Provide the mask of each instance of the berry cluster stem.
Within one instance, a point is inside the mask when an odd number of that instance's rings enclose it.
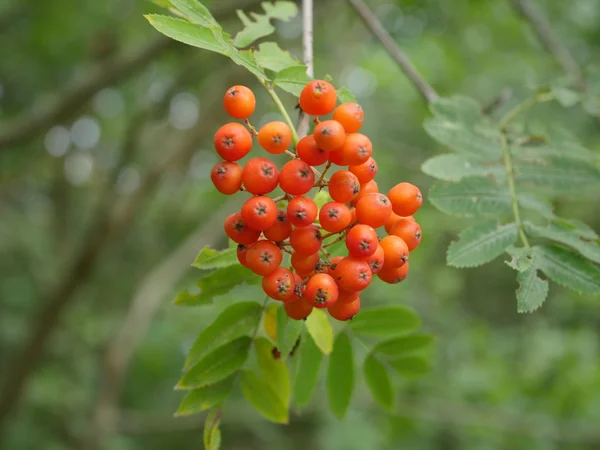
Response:
[[[345,232],[341,232],[339,236],[335,239],[332,241],[328,242],[328,243],[323,245],[323,248],[331,246],[336,243],[341,241],[345,238],[346,234]]]

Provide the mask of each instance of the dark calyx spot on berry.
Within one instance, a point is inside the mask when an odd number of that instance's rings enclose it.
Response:
[[[279,211],[277,215],[277,221],[283,223],[287,221],[287,216],[281,211]]]
[[[378,196],[378,198],[380,203],[387,206],[390,202],[388,198],[382,195]]]
[[[234,97],[240,92],[235,88],[233,88],[228,91],[228,95],[232,97]]]
[[[405,264],[408,260],[408,256],[407,255],[403,255],[401,258],[401,259]]]
[[[415,237],[419,242],[422,236],[422,233],[419,231],[418,230],[415,234]]]
[[[337,208],[330,208],[328,211],[328,217],[331,219],[338,218],[339,216],[339,212]]]
[[[272,142],[275,144],[279,144],[283,141],[283,137],[279,134],[275,134],[272,138]]]
[[[227,168],[223,166],[220,166],[217,170],[217,174],[219,175],[223,175],[227,173]]]
[[[294,292],[297,297],[302,297],[304,284],[297,284],[294,289]]]
[[[327,303],[329,299],[329,295],[328,291],[322,288],[318,288],[315,297],[315,303],[320,305],[323,304]]]
[[[313,92],[319,96],[326,90],[326,86],[325,85],[320,83],[316,83],[314,87],[314,91]]]
[[[305,179],[309,178],[310,170],[304,168],[299,170],[299,174],[300,178]]]
[[[260,256],[259,260],[266,263],[270,263],[271,262],[273,258],[271,254],[267,252],[263,252]]]
[[[239,220],[237,221],[236,221],[233,227],[235,231],[239,232],[243,231],[246,227],[245,223],[243,221]]]
[[[358,275],[359,279],[364,281],[368,279],[369,275],[366,271],[360,271]]]
[[[315,239],[319,241],[322,241],[322,237],[320,232],[318,231],[320,230],[315,230]]]
[[[333,130],[332,129],[327,127],[323,127],[321,131],[321,134],[325,136],[327,136],[331,135]]]
[[[300,210],[296,212],[295,216],[299,219],[305,219],[307,215],[307,212],[303,210]]]
[[[366,240],[362,240],[359,245],[361,250],[368,250],[371,246],[371,242]]]
[[[358,152],[360,155],[364,155],[368,153],[368,151],[367,147],[363,146],[359,146],[358,148]]]
[[[277,292],[281,294],[283,294],[288,293],[290,289],[290,285],[289,280],[287,281],[283,280],[279,280],[277,288]]]
[[[376,270],[382,266],[381,261],[379,260],[374,260],[376,261],[372,261],[370,264],[371,269]]]
[[[268,213],[268,206],[263,203],[260,203],[256,205],[255,209],[255,213],[260,216],[262,216]]]
[[[269,165],[266,164],[262,166],[261,171],[264,176],[273,176],[273,167]]]
[[[419,191],[416,196],[417,200],[422,200],[422,195]]]
[[[247,249],[247,246],[242,244],[238,244],[237,249],[239,251],[243,251]]]
[[[225,147],[230,148],[234,146],[235,144],[234,138],[229,136],[222,138],[222,142]]]
[[[358,194],[360,191],[360,185],[358,183],[354,182],[352,184],[352,190],[353,194]]]
[[[370,170],[374,172],[376,169],[377,168],[375,163],[372,163],[369,167]]]

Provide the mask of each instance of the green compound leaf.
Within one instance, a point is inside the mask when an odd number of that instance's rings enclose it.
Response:
[[[342,88],[337,89],[336,94],[337,92],[337,97],[340,103],[346,103],[350,102],[353,103],[357,103],[357,100],[353,92],[351,92],[348,88],[344,87],[340,87]]]
[[[233,248],[229,248],[221,251],[212,249],[206,245],[199,253],[192,265],[202,270],[210,270],[222,268],[238,264],[237,255],[237,249]]]
[[[289,407],[291,394],[290,378],[288,368],[285,362],[279,359],[275,359],[272,351],[274,347],[272,343],[266,338],[259,337],[255,339],[255,348],[259,369],[264,379],[269,381],[273,389],[286,409]]]
[[[210,352],[220,346],[235,339],[252,334],[260,319],[261,305],[255,302],[242,302],[233,304],[226,309],[208,326],[201,332],[192,346],[189,352],[184,365],[184,370],[187,370],[197,363]]]
[[[388,362],[395,371],[406,378],[416,378],[427,374],[431,369],[429,361],[424,356],[408,356],[396,359],[395,359]]]
[[[406,356],[426,349],[430,347],[434,340],[433,336],[428,334],[414,334],[410,335],[397,337],[378,343],[371,352],[386,359],[394,359]]]
[[[504,169],[499,166],[486,166],[481,162],[463,155],[453,154],[443,154],[430,158],[424,162],[421,169],[424,173],[430,176],[443,181],[459,181],[463,178],[468,177],[484,177],[488,175],[499,176],[504,176]]]
[[[481,120],[481,105],[475,100],[471,98],[462,96],[454,96],[447,98],[440,98],[429,105],[430,111],[435,115],[441,117],[450,121],[468,124],[473,124]]]
[[[528,270],[532,265],[534,261],[534,254],[533,249],[529,248],[521,247],[514,247],[512,246],[506,249],[507,253],[511,256],[511,259],[505,262],[508,266],[519,272],[524,272]]]
[[[219,450],[221,442],[221,434],[219,426],[220,424],[220,418],[221,412],[217,409],[213,409],[207,416],[205,420],[204,430],[203,437],[203,441],[205,450]]]
[[[276,74],[273,80],[273,84],[283,90],[292,94],[297,97],[298,97],[306,84],[311,81],[311,79],[306,72],[306,66],[302,65],[287,67]]]
[[[346,332],[341,332],[336,338],[333,351],[330,356],[326,380],[326,386],[330,409],[335,416],[339,419],[343,418],[350,403],[354,388],[355,381],[353,351],[350,339]]]
[[[330,354],[333,349],[334,338],[333,329],[326,313],[320,309],[314,308],[313,310],[306,320],[305,324],[308,332],[321,352],[326,355]]]
[[[511,207],[511,198],[509,192],[504,188],[496,186],[488,179],[479,177],[468,177],[462,179],[457,183],[435,183],[431,188],[429,192],[429,198],[432,204],[443,213],[453,215],[468,217],[472,217],[482,215],[503,215],[509,212]]]
[[[287,51],[282,50],[277,43],[271,42],[260,43],[257,51],[254,52],[254,54],[257,64],[264,69],[270,70],[274,72],[279,72],[290,67],[302,65],[301,61],[295,58]]]
[[[370,353],[364,361],[363,370],[366,383],[375,401],[385,409],[389,411],[393,410],[394,406],[394,393],[389,375],[384,364],[377,359],[373,353]]]
[[[276,423],[288,424],[288,409],[268,381],[266,381],[253,372],[244,369],[241,373],[241,387],[244,396],[253,407],[262,415],[266,418]]]
[[[208,27],[212,25],[218,25],[218,23],[207,8],[203,4],[196,0],[171,0],[170,3],[186,17],[189,21]]]
[[[221,404],[230,393],[232,389],[235,376],[233,375],[215,384],[202,388],[189,391],[180,404],[175,416],[188,416],[200,413],[206,410]]]
[[[283,21],[288,21],[297,15],[298,11],[296,4],[290,1],[278,1],[274,3],[268,2],[261,3],[266,14],[250,13],[251,18],[241,10],[236,11],[244,27],[241,31],[237,33],[233,41],[234,45],[239,48],[244,48],[261,38],[269,35],[275,32],[275,27],[271,24],[271,20],[275,19]]]
[[[419,316],[410,308],[403,306],[388,306],[361,310],[359,314],[352,319],[349,323],[350,328],[358,334],[369,336],[390,336],[407,333],[419,327],[421,323]]]
[[[576,292],[594,295],[600,295],[600,270],[597,266],[585,259],[580,255],[569,250],[555,245],[534,246],[536,265],[553,281]]]
[[[587,162],[583,161],[578,161],[565,158],[556,158],[546,161],[542,164],[524,163],[516,166],[515,171],[516,180],[520,183],[554,194],[561,195],[567,195],[584,196],[588,193],[596,192],[600,187],[600,170]]]
[[[577,104],[581,99],[581,94],[573,90],[562,87],[552,87],[552,92],[554,96],[560,105],[566,108],[569,108]]]
[[[276,314],[277,344],[277,346],[280,352],[282,360],[286,360],[290,352],[296,344],[297,341],[304,327],[304,322],[291,319],[286,315],[284,307],[278,307]]]
[[[583,256],[592,261],[600,264],[600,245],[594,242],[585,241],[581,239],[580,234],[576,230],[553,223],[546,227],[539,227],[528,221],[524,223],[527,234],[537,238],[545,238],[570,247],[578,251]]]
[[[518,231],[516,223],[512,223],[504,225],[500,225],[495,221],[488,221],[483,223],[474,225],[466,229],[459,234],[459,241],[455,241],[450,244],[447,254],[447,261],[448,265],[461,268],[470,267],[476,267],[489,262],[501,255],[508,247],[516,242],[518,235]]]
[[[537,212],[542,216],[546,218],[551,218],[554,216],[553,212],[553,208],[552,204],[548,201],[544,199],[528,193],[523,193],[518,195],[518,202],[520,207]]]
[[[261,278],[256,275],[246,268],[238,264],[231,266],[222,268],[211,273],[200,279],[197,284],[201,291],[197,294],[193,294],[181,295],[176,298],[174,304],[182,306],[195,306],[212,303],[213,299],[227,293],[236,286],[242,284],[254,285],[261,283]]]
[[[298,353],[298,368],[294,386],[294,398],[295,404],[299,407],[307,405],[310,400],[318,382],[320,369],[323,359],[323,355],[308,332],[305,331],[301,337]]]
[[[568,219],[557,217],[553,218],[555,223],[572,231],[578,234],[582,239],[591,240],[596,240],[600,239],[600,236],[588,225],[576,219]]]
[[[481,160],[493,161],[502,158],[502,143],[500,130],[484,122],[468,123],[449,120],[441,115],[425,120],[424,127],[429,135],[438,142],[450,148],[463,155]]]
[[[189,22],[185,20],[171,17],[153,14],[150,14],[145,16],[152,26],[161,33],[177,41],[196,47],[204,49],[224,55],[228,53],[227,48],[216,38],[211,29],[199,24]]]
[[[214,384],[226,378],[231,375],[242,367],[247,358],[251,341],[250,337],[242,337],[217,348],[202,359],[183,375],[176,387],[178,389],[195,389]]]
[[[528,313],[533,312],[542,306],[547,297],[549,288],[547,280],[543,280],[538,276],[536,266],[531,266],[528,270],[521,272],[517,275],[517,280],[519,284],[519,287],[516,292],[517,300],[517,311],[520,313]]]

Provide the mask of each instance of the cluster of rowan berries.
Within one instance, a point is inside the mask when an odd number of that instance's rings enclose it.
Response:
[[[364,113],[360,105],[353,103],[344,103],[336,107],[337,97],[334,87],[326,81],[314,80],[304,87],[298,100],[303,113],[316,117],[314,132],[304,137],[292,148],[292,132],[289,126],[279,121],[267,123],[257,131],[248,120],[255,108],[256,102],[252,91],[244,86],[234,86],[225,93],[224,106],[229,116],[244,120],[245,124],[231,122],[221,127],[214,136],[214,147],[223,160],[212,168],[211,179],[221,193],[229,195],[245,190],[252,195],[237,212],[229,216],[224,223],[225,232],[238,246],[237,255],[241,264],[263,277],[262,286],[267,296],[283,302],[287,316],[297,320],[306,318],[314,308],[327,308],[331,316],[339,320],[348,320],[358,313],[360,306],[360,292],[370,284],[374,275],[386,283],[398,283],[407,277],[409,253],[420,244],[421,228],[412,216],[422,204],[422,195],[417,187],[408,183],[400,183],[390,189],[386,195],[380,193],[374,178],[378,170],[377,162],[372,158],[372,145],[368,137],[358,132],[363,123]],[[243,167],[236,162],[248,154],[253,146],[253,136],[257,137],[259,145],[270,154],[287,153],[293,158],[280,169],[269,158],[257,157],[248,160]],[[305,195],[313,188],[327,189],[332,200],[319,208],[314,200]],[[326,248],[344,239],[349,255],[331,257]],[[291,254],[291,270],[281,266],[284,252]],[[274,199],[266,196],[279,186],[284,194]],[[343,166],[328,179],[324,176],[331,166]],[[388,234],[380,239],[375,230],[383,226]],[[332,119],[319,121],[318,117],[332,113]],[[322,173],[315,168],[326,163]]]

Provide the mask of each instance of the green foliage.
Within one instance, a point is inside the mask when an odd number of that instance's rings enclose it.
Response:
[[[275,32],[275,28],[271,23],[271,19],[277,19],[283,21],[288,21],[298,14],[296,3],[289,1],[279,1],[275,3],[265,2],[261,3],[266,14],[251,13],[252,20],[241,10],[236,11],[244,27],[242,30],[237,33],[233,41],[234,45],[239,48],[245,48],[260,38],[268,36]]]
[[[278,307],[276,314],[277,344],[282,360],[286,360],[288,356],[296,344],[304,328],[304,322],[293,320],[288,317],[283,307]]]
[[[406,333],[411,331],[420,326],[420,320],[417,314],[410,308],[403,306],[385,306],[387,307],[373,308],[361,310],[360,314],[353,318],[349,325],[353,332],[361,335],[370,336],[379,336],[383,337]]]
[[[259,369],[264,379],[267,380],[270,386],[274,391],[287,411],[289,407],[291,395],[290,377],[288,367],[284,361],[275,358],[273,354],[273,346],[269,340],[258,337],[254,342]]]
[[[203,270],[212,270],[227,267],[238,264],[236,249],[232,248],[222,251],[214,250],[207,246],[205,246],[198,254],[192,265],[197,268]]]
[[[296,96],[299,96],[303,88],[311,79],[306,72],[306,66],[302,65],[296,65],[294,66],[286,67],[278,72],[273,79],[273,84],[286,91]]]
[[[375,355],[371,353],[366,358],[363,365],[363,370],[366,383],[374,399],[378,403],[384,408],[388,410],[393,410],[394,404],[394,394],[393,389],[389,375],[385,366]]]
[[[302,62],[295,58],[287,51],[282,50],[277,43],[271,42],[265,42],[258,45],[258,50],[254,52],[254,55],[258,65],[263,68],[275,72],[279,72],[289,67],[297,66],[301,66]]]
[[[534,247],[536,265],[553,281],[577,292],[595,295],[600,295],[600,269],[595,265],[576,253],[556,245],[545,245]]]
[[[551,240],[555,242],[563,244],[572,248],[591,261],[600,263],[600,245],[595,242],[586,241],[582,239],[579,232],[575,229],[560,225],[559,223],[552,223],[545,227],[539,227],[530,222],[525,222],[525,229],[528,234],[536,238],[543,238]]]
[[[527,313],[535,311],[543,304],[547,297],[549,288],[547,280],[542,280],[538,275],[536,266],[531,266],[526,270],[520,272],[517,276],[519,287],[516,293],[517,299],[517,309],[519,313]]]
[[[515,247],[511,246],[506,249],[506,252],[511,256],[511,260],[505,261],[508,266],[519,272],[523,272],[528,270],[533,263],[534,259],[534,253],[533,249],[524,247]]]
[[[187,416],[197,414],[216,406],[220,405],[231,392],[234,380],[234,376],[230,376],[217,383],[189,391],[180,404],[175,416]]]
[[[203,441],[205,450],[219,450],[221,442],[221,434],[219,426],[220,424],[220,414],[221,414],[219,410],[211,410],[211,412],[206,416],[203,437]]]
[[[435,156],[425,161],[420,169],[426,174],[437,179],[444,181],[459,181],[463,178],[468,177],[482,177],[494,174],[500,170],[497,166],[488,166],[474,158],[458,154],[445,154]]]
[[[321,352],[326,355],[330,354],[332,352],[334,344],[334,335],[332,327],[328,317],[324,311],[315,308],[311,313],[306,320],[306,327],[308,332]]]
[[[426,358],[422,356],[407,356],[395,359],[389,361],[390,366],[399,374],[406,378],[416,378],[424,375],[431,370],[430,364]]]
[[[269,381],[262,378],[253,372],[244,369],[241,373],[241,387],[244,396],[255,409],[266,418],[274,422],[284,424],[288,423],[288,410],[285,405],[280,396],[274,389]]]
[[[357,100],[354,94],[348,89],[344,87],[341,87],[336,91],[339,102],[342,103],[352,102],[356,104]]]
[[[401,336],[390,339],[379,343],[374,347],[373,352],[385,358],[392,359],[402,357],[413,353],[422,351],[430,347],[433,342],[433,336],[426,334],[410,334],[412,335]]]
[[[329,358],[326,382],[327,393],[330,409],[338,419],[342,419],[345,415],[353,394],[355,385],[354,360],[352,345],[349,335],[345,332],[341,332],[336,337],[333,351]]]
[[[319,380],[319,376],[323,355],[308,332],[304,331],[301,336],[298,352],[298,366],[293,391],[295,404],[299,407],[305,406],[310,400]]]

